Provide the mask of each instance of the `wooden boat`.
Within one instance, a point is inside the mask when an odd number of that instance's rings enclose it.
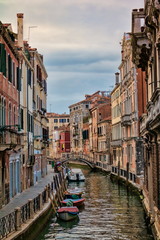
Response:
[[[84,175],[81,170],[82,169],[78,169],[74,168],[76,169],[70,169],[67,174],[68,181],[74,181],[78,182],[81,181],[85,181],[85,179]]]
[[[72,190],[66,190],[64,193],[64,195],[65,199],[69,198],[73,199],[77,199],[82,197],[83,191],[80,189],[74,189]]]
[[[79,212],[78,208],[77,207],[73,207],[73,206],[71,207],[60,207],[62,208],[58,209],[57,214],[58,214],[58,218],[60,218],[60,219],[65,221],[69,221],[76,218],[78,216]]]
[[[77,199],[65,199],[62,201],[60,202],[64,205],[68,205],[68,206],[72,204],[74,206],[80,206],[84,204],[85,199],[83,198],[79,198]]]

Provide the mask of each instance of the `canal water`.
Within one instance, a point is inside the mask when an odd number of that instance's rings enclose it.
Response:
[[[115,183],[111,181],[109,176],[103,173],[99,172],[90,172],[87,170],[83,170],[86,178],[86,182],[78,184],[74,183],[69,184],[68,188],[79,187],[84,188],[84,196],[86,200],[84,208],[80,210],[79,218],[75,220],[70,222],[66,222],[60,221],[55,218],[52,218],[44,230],[41,234],[37,239],[40,240],[51,240],[55,239],[72,240],[89,240],[93,239],[100,240],[98,239],[107,240],[154,240],[146,225],[145,220],[144,212],[140,201],[138,197],[133,194],[129,193],[124,186],[120,186]]]

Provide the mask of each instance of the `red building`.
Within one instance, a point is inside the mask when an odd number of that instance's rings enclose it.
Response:
[[[70,153],[70,131],[69,127],[66,127],[64,126],[60,128],[59,131],[60,131],[59,134],[60,138],[59,139],[59,152],[62,153]]]
[[[18,131],[18,123],[19,99],[20,77],[18,64],[19,60],[19,56],[17,51],[15,47],[15,40],[13,32],[10,24],[3,24],[0,22],[0,78],[0,167],[1,182],[0,185],[0,207],[8,202],[10,198],[16,194],[21,191],[20,178],[21,145],[21,137]]]

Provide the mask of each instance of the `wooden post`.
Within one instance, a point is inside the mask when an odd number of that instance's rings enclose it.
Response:
[[[29,199],[28,202],[29,202],[30,214],[30,219],[33,219],[34,215],[34,204],[32,199]]]
[[[48,195],[48,187],[47,185],[45,189],[46,193],[46,199],[45,201],[47,204],[49,196]]]
[[[42,199],[42,193],[39,193],[39,202],[40,200],[39,205],[41,211],[42,209],[42,204],[43,206]]]
[[[126,179],[128,183],[129,177],[129,162],[127,162],[126,171],[127,169],[127,174]]]
[[[16,207],[18,208],[15,208],[15,222],[16,220],[15,225],[16,231],[19,231],[21,228],[21,211],[20,207]]]
[[[55,208],[58,208],[58,204],[55,198],[54,194],[52,195],[50,195],[50,200],[51,198],[54,204]]]

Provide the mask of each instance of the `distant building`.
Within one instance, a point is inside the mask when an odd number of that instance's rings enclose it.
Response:
[[[87,136],[87,129],[83,131],[83,124],[88,122],[89,123],[91,117],[90,113],[90,109],[95,105],[93,104],[100,104],[105,102],[107,98],[105,92],[98,91],[91,95],[85,95],[85,99],[77,103],[73,104],[69,106],[70,112],[70,120],[71,148],[71,152],[74,153],[78,154],[82,154],[84,149],[83,143],[83,138],[84,136],[88,138],[90,136]],[[88,148],[86,144],[88,144],[87,141],[87,139],[84,139],[85,141],[85,149],[86,147]],[[88,151],[87,148],[86,151]]]
[[[51,113],[47,113],[48,122],[49,134],[49,143],[48,156],[52,157],[53,158],[59,158],[61,155],[59,147],[60,132],[59,129],[64,126],[68,126],[68,125],[70,121],[70,115],[65,113],[63,114]]]
[[[95,103],[93,107],[90,110],[91,116],[90,133],[93,137],[89,140],[92,141],[90,144],[92,147],[90,150],[90,157],[94,159],[94,162],[103,167],[103,164],[110,164],[110,150],[111,130],[111,107],[110,96],[106,97],[104,103],[98,103],[100,102]]]
[[[114,88],[111,93],[111,105],[112,117],[111,115],[112,123],[112,134],[111,143],[112,155],[112,159],[111,164],[112,162],[112,167],[116,167],[120,165],[121,168],[123,166],[122,155],[122,139],[121,120],[121,91],[119,79],[119,73],[116,73],[116,83]]]

